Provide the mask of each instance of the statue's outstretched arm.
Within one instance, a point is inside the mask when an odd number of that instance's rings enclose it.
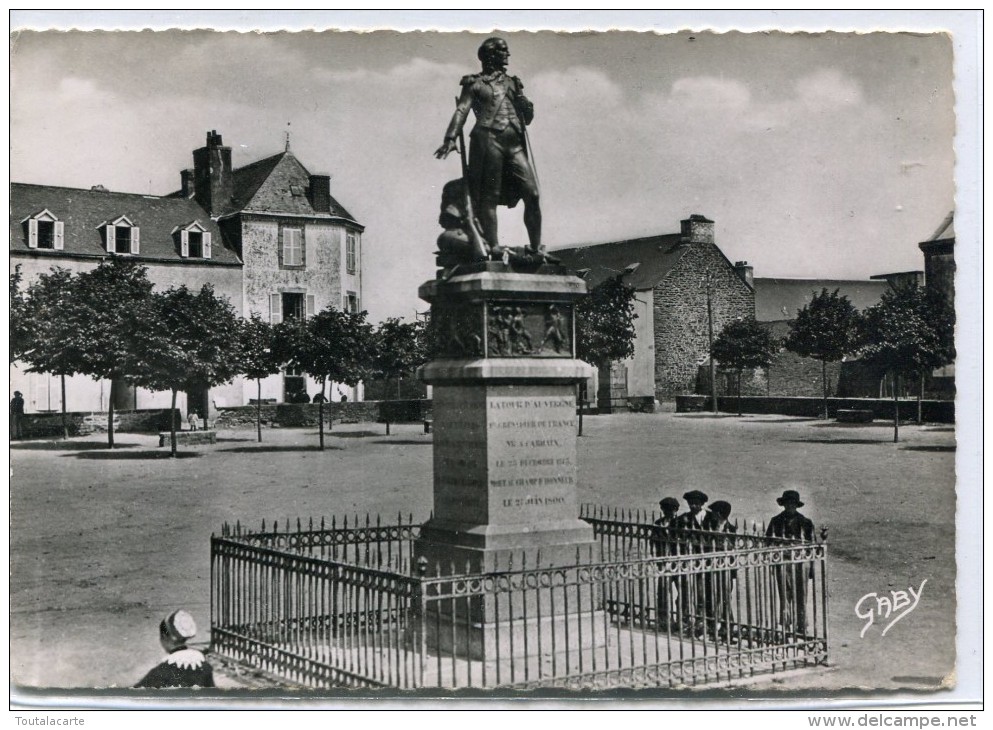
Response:
[[[462,90],[456,104],[456,108],[445,134],[445,140],[435,153],[436,158],[444,159],[455,147],[455,142],[463,128],[472,104],[472,95],[471,84],[463,81]]]

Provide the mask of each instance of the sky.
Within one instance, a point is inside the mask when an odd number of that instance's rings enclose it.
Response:
[[[748,260],[757,277],[854,278],[924,268],[917,243],[928,238],[955,204],[952,37],[938,33],[685,33],[502,33],[511,49],[509,72],[520,77],[536,111],[529,133],[541,187],[545,243],[549,249],[679,231],[679,221],[697,212],[716,221],[716,241],[730,260]],[[281,151],[288,130],[293,152],[311,172],[332,174],[332,193],[363,226],[364,304],[374,321],[427,309],[415,293],[420,282],[433,277],[441,187],[461,174],[456,154],[441,162],[433,157],[452,112],[460,76],[477,71],[476,47],[492,33],[146,32],[20,32],[11,44],[11,180],[21,182],[158,194],[174,191],[209,129],[221,133],[238,167]],[[500,212],[501,242],[517,246],[527,242],[519,208]]]

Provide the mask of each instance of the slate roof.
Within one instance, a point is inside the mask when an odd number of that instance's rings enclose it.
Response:
[[[232,207],[221,215],[225,216],[240,212],[280,213],[285,214],[320,217],[328,216],[327,212],[318,212],[312,207],[309,197],[310,173],[289,150],[233,170],[234,184]],[[330,216],[347,220],[357,224],[354,217],[331,195]]]
[[[678,262],[690,247],[679,246],[680,234],[675,233],[614,242],[559,249],[551,251],[568,268],[574,272],[584,269],[591,270],[585,277],[590,286],[594,287],[609,278],[625,271],[627,267],[637,263],[638,267],[632,272],[625,275],[622,281],[637,290],[650,289],[660,282]]]
[[[10,185],[10,251],[37,251],[43,255],[108,255],[99,226],[105,222],[125,216],[140,229],[140,253],[136,259],[170,260],[208,264],[240,264],[237,255],[225,246],[217,223],[193,200],[187,199],[17,183]],[[29,249],[27,238],[27,226],[21,221],[44,210],[48,210],[59,220],[64,222],[64,247],[63,251]],[[172,234],[174,227],[186,225],[196,220],[211,234],[211,259],[185,259],[180,256],[178,240]]]
[[[756,320],[761,321],[795,320],[797,312],[810,302],[814,294],[820,293],[823,288],[831,292],[836,289],[850,300],[857,310],[863,310],[878,303],[882,293],[890,287],[886,280],[852,280],[765,278],[755,277],[754,281]]]

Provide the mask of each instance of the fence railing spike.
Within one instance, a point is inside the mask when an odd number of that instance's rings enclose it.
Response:
[[[262,533],[265,533],[266,531],[266,525],[265,520],[263,517],[261,528]]]
[[[299,517],[298,516],[296,521],[297,527],[297,533],[299,534],[301,531],[301,521]]]

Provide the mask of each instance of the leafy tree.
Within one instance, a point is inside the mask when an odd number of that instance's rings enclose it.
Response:
[[[271,375],[279,372],[285,359],[279,350],[275,326],[253,311],[249,319],[240,321],[238,329],[239,351],[239,371],[245,376],[256,381],[257,385],[257,434],[258,442],[262,442],[261,415],[261,380]]]
[[[129,259],[115,257],[93,269],[77,275],[72,287],[72,299],[77,311],[77,336],[81,344],[77,372],[99,379],[107,379],[111,381],[108,415],[108,446],[114,448],[114,390],[118,384],[132,379],[135,374],[145,370],[149,363],[141,361],[142,349],[138,345],[147,333],[155,315],[152,297],[152,283],[148,280],[146,268]]]
[[[74,298],[75,277],[66,269],[57,266],[48,273],[43,274],[28,288],[26,301],[27,309],[31,314],[31,347],[22,357],[29,364],[28,372],[51,373],[59,376],[61,391],[61,414],[63,438],[68,438],[68,429],[65,378],[79,372],[79,365],[89,344],[80,337],[81,326],[79,309]]]
[[[767,330],[760,325],[753,319],[738,319],[728,322],[715,339],[710,354],[724,369],[737,373],[737,391],[738,415],[741,416],[741,381],[743,369],[749,368],[768,367],[778,348],[778,344]]]
[[[799,311],[783,344],[785,348],[801,356],[820,360],[822,364],[823,410],[824,419],[828,418],[827,362],[838,362],[857,349],[860,317],[857,311],[845,295],[840,295],[837,289],[830,293],[825,287],[820,294],[815,294],[811,301]]]
[[[577,357],[594,366],[609,371],[609,363],[633,356],[635,337],[634,320],[637,316],[634,311],[634,289],[623,283],[621,274],[607,279],[591,289],[588,294],[577,302],[575,308]],[[578,433],[582,436],[582,402],[580,402]],[[580,385],[580,401],[585,387],[585,382]]]
[[[633,321],[637,316],[634,311],[634,289],[624,284],[619,275],[603,281],[577,302],[575,309],[577,338],[577,356],[591,365],[597,366],[631,357],[634,353],[635,331]]]
[[[320,394],[324,396],[328,380],[355,387],[369,372],[374,353],[373,325],[366,323],[366,312],[343,312],[330,306],[305,321],[286,323],[280,333],[281,351],[290,354],[290,363],[320,382]],[[320,450],[324,449],[324,397],[319,402],[319,436]]]
[[[420,322],[408,323],[396,318],[389,318],[380,324],[374,333],[374,355],[372,363],[372,371],[378,376],[387,379],[396,379],[397,391],[397,398],[400,399],[400,382],[402,377],[411,373],[427,360],[427,356],[423,326]],[[390,435],[389,413],[385,413],[386,423],[386,434]]]
[[[33,347],[33,340],[34,320],[31,309],[28,305],[27,293],[23,287],[23,277],[20,263],[9,276],[9,360],[11,364],[24,358],[25,354]]]
[[[196,294],[184,285],[152,295],[152,325],[144,329],[137,341],[137,359],[141,366],[133,375],[135,382],[152,390],[171,391],[171,410],[175,411],[178,391],[218,385],[230,381],[239,373],[238,317],[228,300],[215,295],[212,286],[207,284]],[[176,419],[170,419],[171,457],[176,455]]]
[[[923,289],[914,284],[897,287],[884,292],[879,303],[865,311],[863,316],[861,356],[867,361],[892,374],[894,381],[894,443],[899,441],[899,412],[898,403],[899,381],[901,376],[917,376],[923,380],[926,374],[934,369],[951,363],[955,358],[954,335],[955,314],[948,302],[940,293]],[[920,395],[918,396],[918,421],[921,417]]]

